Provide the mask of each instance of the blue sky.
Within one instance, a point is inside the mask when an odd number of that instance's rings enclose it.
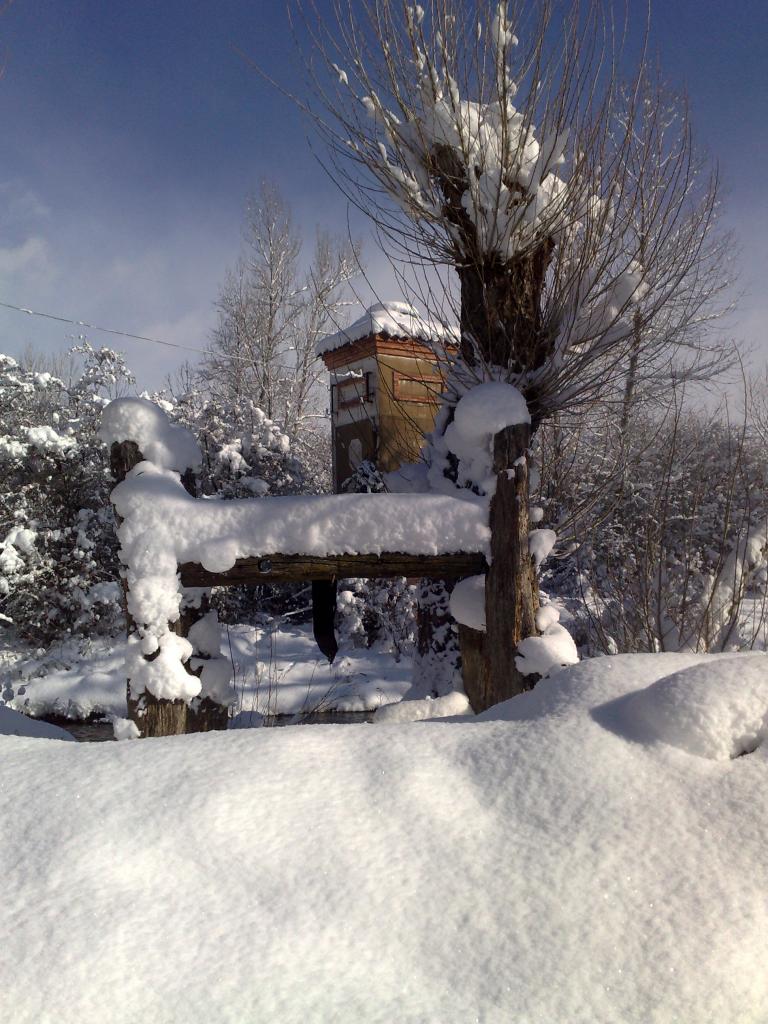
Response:
[[[287,100],[265,83],[232,48],[237,46],[288,86],[300,79],[299,60],[290,35],[284,0],[195,2],[191,0],[68,0],[15,0],[0,15],[0,121],[3,143],[0,159],[0,300],[202,348],[214,319],[212,305],[225,272],[238,255],[244,198],[264,177],[276,180],[293,206],[297,221],[310,236],[317,225],[346,232],[347,204],[315,160],[308,140],[309,128]],[[742,302],[731,326],[735,337],[762,346],[768,317],[768,224],[765,173],[768,144],[768,4],[754,0],[736,0],[726,7],[711,0],[669,0],[655,4],[653,40],[670,85],[689,90],[699,144],[720,164],[725,183],[725,217],[736,232],[742,253]],[[0,350],[16,354],[28,343],[48,351],[65,351],[75,329],[0,309]],[[127,340],[120,343],[144,386],[157,386],[185,357],[161,348]],[[384,263],[369,240],[365,257],[374,283],[388,281]],[[645,4],[629,0],[632,17],[641,20]],[[92,342],[114,344],[108,337],[89,331]]]

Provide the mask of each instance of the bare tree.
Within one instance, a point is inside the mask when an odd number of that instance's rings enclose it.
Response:
[[[489,509],[494,540],[486,594],[487,644],[493,693],[498,700],[530,685],[513,670],[518,642],[535,632],[538,591],[528,547],[529,450],[532,436],[546,417],[588,406],[599,396],[632,402],[629,379],[668,380],[672,363],[683,378],[711,371],[722,360],[723,348],[705,352],[704,334],[724,248],[711,240],[717,205],[717,180],[695,157],[686,105],[666,100],[645,59],[629,85],[619,83],[617,28],[600,1],[580,3],[432,0],[425,8],[398,0],[336,0],[334,23],[307,17],[316,49],[306,64],[321,107],[307,106],[329,144],[335,172],[350,198],[370,215],[390,251],[408,267],[451,267],[459,280],[455,308],[461,336],[448,396],[449,406],[474,384],[498,379],[517,387],[526,399],[532,422],[497,434],[492,455],[496,481]],[[447,477],[456,477],[457,454],[437,445],[431,456]],[[428,312],[445,320],[446,306]],[[451,422],[450,410],[440,419],[444,428]]]
[[[588,617],[591,640],[603,652],[666,651],[725,651],[749,648],[760,642],[765,629],[768,528],[765,503],[767,466],[759,436],[753,436],[746,418],[740,423],[731,423],[726,408],[706,416],[686,410],[679,397],[662,420],[638,418],[631,423],[627,474],[615,496],[610,518],[580,525],[584,534],[575,558],[583,591],[582,613]],[[575,487],[588,489],[589,467]],[[578,497],[569,494],[569,500],[578,504]]]
[[[228,275],[217,302],[219,316],[203,371],[216,397],[233,401],[249,398],[291,436],[298,436],[313,414],[317,413],[320,399],[319,379],[323,371],[314,351],[317,338],[339,319],[343,287],[358,271],[356,247],[319,231],[309,269],[302,270],[302,238],[293,223],[290,210],[275,186],[263,184],[257,197],[249,201],[244,254]]]

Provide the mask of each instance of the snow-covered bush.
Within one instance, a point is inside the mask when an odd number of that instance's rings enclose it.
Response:
[[[201,494],[229,498],[247,498],[274,495],[303,493],[308,487],[308,476],[303,465],[294,453],[292,439],[249,398],[232,403],[224,403],[207,395],[202,381],[192,379],[187,390],[177,395],[163,392],[147,396],[162,408],[171,421],[186,427],[197,439],[202,452],[202,462],[199,474],[199,489]]]
[[[341,582],[337,598],[336,632],[340,647],[372,647],[392,653],[398,662],[402,656],[412,656],[415,646],[416,612],[416,587],[402,577],[389,580],[348,579]]]
[[[415,649],[416,616],[416,588],[403,577],[391,579],[351,579],[340,582],[337,600],[336,633],[341,646],[375,647],[393,653],[398,661],[402,655],[411,656]],[[365,459],[341,486],[344,493],[385,493],[387,488],[381,473],[372,462]]]
[[[345,493],[381,493],[386,492],[387,486],[382,475],[373,462],[364,459],[351,476],[341,483],[341,491]]]
[[[107,452],[96,436],[103,404],[134,381],[121,356],[108,348],[95,350],[86,341],[74,349],[68,380],[21,365],[7,356],[0,356],[0,404],[4,410],[0,444],[0,612],[22,638],[43,645],[70,635],[114,632],[122,618],[112,511],[109,501],[110,483]]]
[[[200,377],[192,374],[177,394],[164,391],[150,396],[166,413],[171,420],[189,429],[198,440],[203,455],[198,486],[200,494],[226,499],[314,493],[324,493],[330,490],[330,436],[320,431],[310,440],[309,432],[302,440],[291,437],[250,398],[226,401],[211,395]],[[305,586],[297,584],[273,585],[266,583],[232,588],[215,588],[212,595],[213,604],[224,622],[259,622],[264,616],[296,612],[308,606]]]
[[[414,661],[413,686],[406,696],[407,700],[417,700],[429,697],[441,697],[453,691],[463,691],[458,633],[458,628],[451,615],[449,589],[443,580],[425,578],[419,581],[417,600],[420,619],[417,647]]]
[[[768,461],[759,442],[741,425],[735,426],[718,416],[705,417],[675,408],[664,417],[638,416],[623,437],[596,420],[593,425],[569,423],[543,435],[542,456],[549,460],[548,487],[538,498],[547,520],[576,542],[573,555],[549,566],[544,585],[566,599],[581,625],[577,639],[595,652],[736,650],[764,644],[768,569]]]

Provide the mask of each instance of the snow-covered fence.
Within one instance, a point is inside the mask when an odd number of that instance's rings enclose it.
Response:
[[[437,494],[353,494],[226,500],[195,498],[193,473],[200,460],[200,449],[191,433],[170,423],[160,408],[143,399],[118,399],[105,409],[101,437],[111,445],[111,462],[117,485],[111,495],[116,512],[129,628],[127,671],[130,715],[142,735],[163,735],[225,726],[229,691],[228,663],[217,655],[215,612],[208,612],[204,588],[270,581],[302,580],[313,581],[316,635],[322,642],[330,617],[320,598],[328,598],[337,578],[395,576],[457,578],[486,572],[491,537],[485,504],[468,491],[465,499]]]

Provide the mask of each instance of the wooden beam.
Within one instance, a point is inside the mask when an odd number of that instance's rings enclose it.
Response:
[[[322,580],[345,578],[429,577],[451,579],[486,573],[489,567],[482,553],[466,553],[435,555],[413,555],[398,553],[317,556],[297,555],[284,555],[279,553],[238,560],[232,568],[224,572],[209,572],[197,563],[184,563],[179,568],[182,586],[190,587],[234,586],[244,584]]]

